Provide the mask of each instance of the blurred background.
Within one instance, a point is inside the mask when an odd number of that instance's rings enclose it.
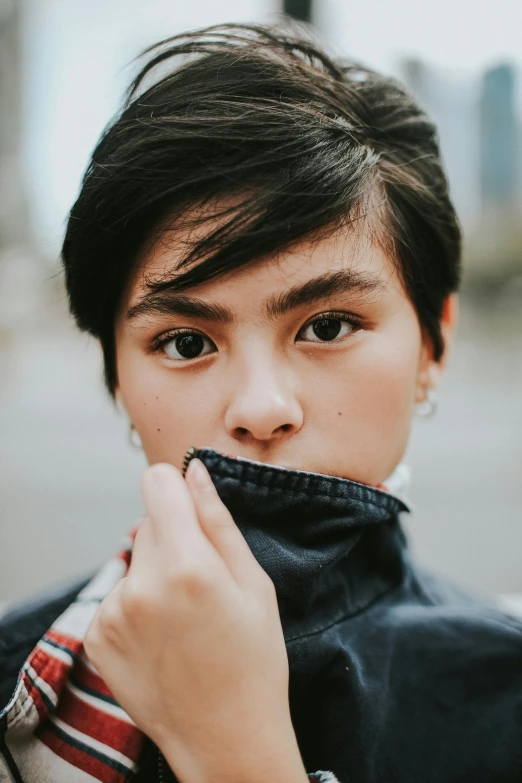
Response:
[[[320,39],[336,51],[403,79],[438,123],[452,191],[465,230],[465,274],[458,339],[440,393],[439,411],[433,419],[415,421],[407,458],[413,477],[411,496],[417,511],[405,521],[413,549],[422,561],[463,585],[491,594],[522,594],[522,46],[522,5],[519,0],[478,3],[474,0],[364,0],[287,0],[194,0],[190,3],[156,0],[0,0],[0,603],[22,598],[58,581],[87,573],[118,548],[120,536],[142,516],[138,479],[145,466],[144,455],[129,444],[127,422],[117,413],[103,390],[101,356],[92,340],[77,331],[69,317],[57,258],[67,213],[75,198],[83,171],[100,132],[113,114],[136,67],[131,60],[145,47],[166,36],[204,25],[232,21],[273,21],[281,11],[312,22]]]

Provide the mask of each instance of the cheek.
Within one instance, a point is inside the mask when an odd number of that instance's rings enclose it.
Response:
[[[414,327],[400,339],[395,339],[392,334],[375,333],[351,355],[342,370],[337,370],[322,387],[330,390],[322,399],[322,417],[337,455],[337,463],[345,465],[345,471],[364,483],[377,484],[387,478],[402,457],[408,441],[414,405],[420,337]]]
[[[369,351],[360,368],[360,405],[383,424],[388,421],[389,426],[393,426],[394,420],[410,414],[412,401],[414,396],[416,372],[417,368],[417,354],[414,345],[390,343],[386,341],[376,342],[373,351]]]
[[[410,417],[415,388],[416,364],[412,356],[397,350],[381,351],[377,345],[374,350],[365,351],[365,355],[351,365],[341,381],[337,397],[340,406],[344,400],[343,418],[348,418],[352,427],[360,421],[366,428],[371,427],[380,432],[393,430],[402,419]]]
[[[160,365],[155,365],[148,357],[126,354],[122,351],[118,364],[118,374],[120,389],[131,420],[139,432],[148,463],[166,461],[179,467],[186,451],[190,446],[211,443],[213,439],[213,425],[218,419],[215,409],[216,395],[211,383],[206,379],[205,373],[192,373],[182,370],[169,370]]]

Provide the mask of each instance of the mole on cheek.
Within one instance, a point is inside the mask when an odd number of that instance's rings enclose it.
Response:
[[[157,428],[157,431],[160,432],[161,431],[160,428]]]
[[[338,416],[342,416],[342,412],[340,410],[338,413]]]

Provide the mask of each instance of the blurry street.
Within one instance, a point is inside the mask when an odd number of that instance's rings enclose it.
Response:
[[[145,464],[142,453],[129,446],[127,423],[113,408],[101,384],[101,362],[96,343],[75,330],[70,320],[56,315],[40,324],[35,317],[27,328],[0,340],[0,493],[2,512],[0,559],[0,602],[21,597],[62,579],[87,573],[117,549],[120,536],[142,515],[138,481]],[[433,420],[416,420],[407,461],[413,469],[412,499],[418,509],[407,522],[413,547],[423,561],[466,585],[498,593],[522,592],[522,319],[515,315],[505,324],[500,306],[496,314],[462,308],[460,337],[440,392],[439,412]]]

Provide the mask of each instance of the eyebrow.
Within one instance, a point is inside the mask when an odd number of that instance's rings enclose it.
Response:
[[[362,296],[375,292],[383,291],[387,286],[380,278],[349,269],[341,269],[318,276],[291,288],[286,292],[272,296],[265,304],[265,312],[268,319],[273,320],[293,310],[339,294],[354,293]],[[128,321],[155,315],[176,315],[229,325],[235,322],[235,318],[231,310],[221,305],[204,301],[200,299],[180,294],[168,288],[160,292],[149,292],[139,301],[127,310],[126,317]]]

